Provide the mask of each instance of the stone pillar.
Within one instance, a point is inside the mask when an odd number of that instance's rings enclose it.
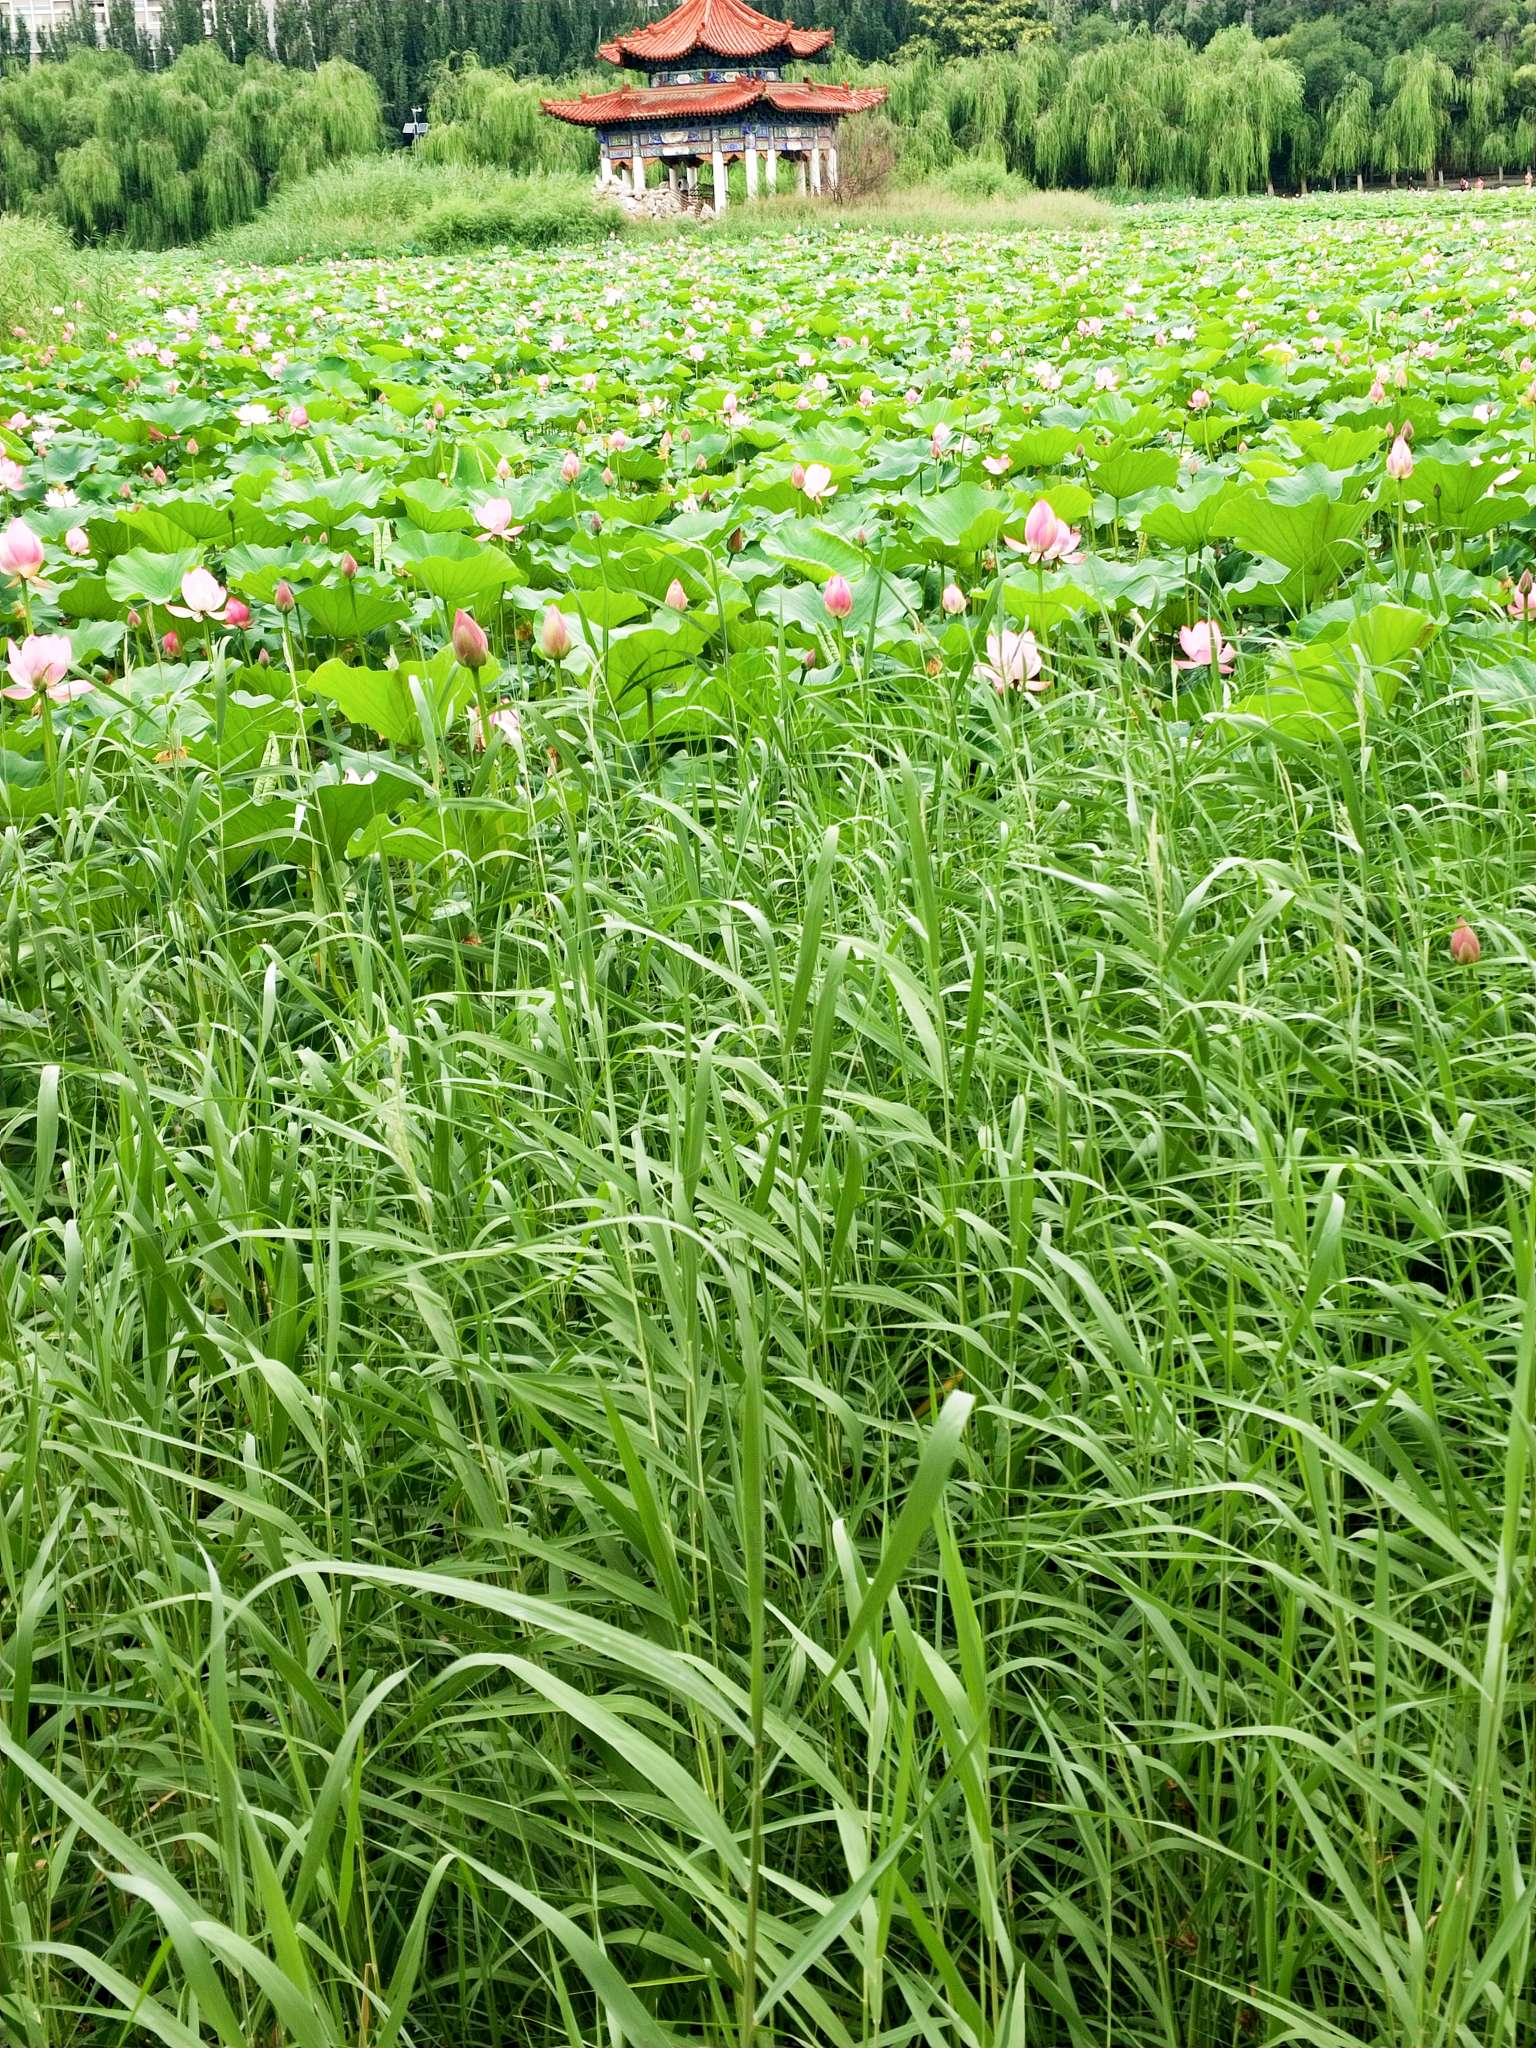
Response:
[[[667,187],[675,200],[678,188],[678,178],[676,166],[668,165],[666,169]]]
[[[712,165],[714,185],[713,198],[715,211],[719,213],[724,211],[728,203],[728,191],[726,167],[723,153],[719,148],[715,148],[712,154]]]
[[[612,167],[609,159],[606,154],[601,154],[599,160],[598,179],[599,189],[608,190],[612,184]]]
[[[765,171],[766,194],[771,197],[775,194],[777,186],[779,155],[776,148],[770,146],[766,151]]]
[[[837,192],[839,180],[838,165],[838,152],[835,143],[830,143],[827,150],[827,188],[833,195]]]
[[[690,198],[696,197],[698,188],[698,164],[691,163],[686,166],[685,173],[685,179],[687,192]]]
[[[797,158],[795,163],[796,177],[796,193],[799,198],[804,199],[807,195],[807,159],[802,155]]]
[[[810,191],[813,196],[820,196],[822,189],[822,153],[819,145],[813,145],[810,151]]]
[[[645,191],[645,168],[642,156],[637,150],[632,157],[632,163],[631,174],[635,193],[639,195]]]
[[[746,146],[745,157],[746,179],[746,195],[749,202],[758,199],[758,150],[754,141],[749,140]]]

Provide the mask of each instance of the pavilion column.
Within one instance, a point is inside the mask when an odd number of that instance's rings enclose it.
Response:
[[[810,189],[813,196],[819,196],[822,191],[822,153],[819,145],[813,145],[810,151]]]
[[[612,167],[609,159],[606,154],[600,154],[598,176],[598,182],[600,189],[606,190],[610,188],[612,183]]]
[[[698,186],[698,165],[690,162],[685,169],[685,179],[687,191],[690,197],[696,197]]]
[[[799,198],[804,199],[807,194],[807,160],[803,154],[796,159],[795,167],[796,173],[796,193]]]
[[[837,192],[839,182],[838,161],[838,152],[835,142],[828,144],[827,155],[827,183],[829,191],[834,194]]]
[[[633,154],[631,172],[634,190],[637,195],[642,194],[645,189],[645,175],[644,160],[637,149]]]
[[[666,172],[667,184],[670,192],[675,199],[678,189],[678,177],[676,167],[668,164]]]
[[[777,148],[771,146],[766,150],[765,167],[766,194],[773,197],[777,187],[779,157]]]
[[[728,192],[726,166],[722,150],[716,146],[712,154],[712,165],[714,184],[713,198],[715,211],[719,213],[724,211],[728,203]]]
[[[749,201],[755,201],[758,196],[758,152],[755,141],[749,140],[746,145],[745,158],[746,180],[746,196]]]

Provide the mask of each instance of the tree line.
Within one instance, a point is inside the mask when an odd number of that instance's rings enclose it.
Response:
[[[758,0],[767,10],[834,27],[839,39],[831,75],[886,83],[890,103],[866,130],[895,157],[898,177],[1023,177],[1039,184],[1228,193],[1329,181],[1521,172],[1536,160],[1536,0],[1391,0],[1339,6],[1305,0]],[[429,111],[428,156],[526,170],[585,168],[592,158],[591,138],[542,118],[537,100],[556,78],[567,92],[615,82],[594,60],[596,45],[646,14],[641,0],[276,0],[270,24],[264,0],[165,1],[158,45],[143,42],[130,0],[110,0],[103,54],[86,10],[47,41],[38,67],[0,24],[0,202],[58,212],[77,233],[165,240],[241,217],[275,184],[335,155],[333,128],[358,150],[398,137],[415,106]],[[313,84],[319,70],[345,82],[343,119],[327,125]],[[152,196],[160,173],[169,178],[167,203]]]

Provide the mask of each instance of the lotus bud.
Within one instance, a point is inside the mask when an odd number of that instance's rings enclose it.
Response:
[[[89,554],[91,545],[87,531],[78,525],[70,528],[65,537],[65,547],[72,556],[84,556]]]
[[[199,453],[199,445],[195,438],[189,437],[185,444],[185,451],[187,455],[194,457]]]
[[[161,465],[155,464],[150,472],[151,480],[158,485],[164,486],[168,480],[166,471]]]
[[[444,402],[440,399],[435,401],[432,410],[433,421],[441,422],[445,417],[446,409]]]
[[[1386,459],[1386,468],[1388,475],[1401,483],[1411,477],[1414,467],[1413,457],[1407,439],[1400,433],[1392,443]]]
[[[359,565],[355,557],[349,552],[345,552],[340,559],[339,570],[344,579],[350,582],[354,580],[359,572]]]
[[[966,610],[967,600],[964,592],[956,582],[950,582],[943,590],[941,601],[944,614],[954,617]]]
[[[728,551],[733,554],[739,554],[745,548],[746,542],[744,531],[741,527],[736,527],[730,534],[727,541]]]
[[[270,654],[264,645],[258,649],[256,660],[258,665],[264,668],[270,665]]]
[[[173,658],[179,654],[180,648],[180,640],[178,634],[173,630],[169,630],[164,633],[161,643],[163,653],[167,656]]]
[[[277,608],[284,613],[291,612],[295,605],[295,595],[287,580],[280,580],[273,591],[273,601]]]
[[[42,543],[23,518],[13,518],[0,536],[0,574],[26,582],[37,576],[43,566],[44,554]]]
[[[251,613],[249,607],[237,597],[231,596],[227,602],[224,614],[225,623],[233,628],[242,629],[249,626],[251,619]]]
[[[487,636],[482,628],[466,610],[459,608],[456,613],[451,634],[451,642],[456,659],[466,668],[477,671],[485,664],[489,655],[489,645]]]
[[[803,464],[796,462],[793,467],[790,476],[792,487],[797,490],[803,490],[807,473]]]
[[[572,643],[568,625],[557,606],[550,604],[546,610],[540,625],[538,637],[539,648],[545,655],[557,660],[562,659],[569,651]]]
[[[679,613],[686,611],[688,603],[687,592],[679,579],[675,578],[669,584],[664,601],[667,606]]]
[[[295,403],[289,410],[287,416],[287,423],[290,428],[297,431],[303,430],[309,426],[310,420],[306,407],[301,403]]]
[[[510,460],[504,456],[497,463],[495,474],[498,481],[506,482],[512,474]]]
[[[581,459],[575,451],[569,451],[565,456],[561,465],[561,475],[564,482],[573,485],[581,471]]]
[[[843,619],[849,615],[853,607],[853,594],[847,579],[839,573],[829,580],[824,589],[823,600],[826,611],[834,618]]]
[[[126,623],[130,629],[137,629],[142,623],[141,615],[136,608],[130,608],[127,614]]]
[[[1451,935],[1450,950],[1453,961],[1460,965],[1469,966],[1477,963],[1481,954],[1481,942],[1475,930],[1463,919],[1458,924]]]
[[[605,467],[601,474],[601,479],[605,487],[612,489],[614,482],[614,473],[611,467]]]
[[[691,427],[685,423],[680,429],[678,438],[683,446],[689,445],[691,441]]]

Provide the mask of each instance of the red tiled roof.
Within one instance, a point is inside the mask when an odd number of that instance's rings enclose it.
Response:
[[[752,59],[783,48],[796,58],[807,58],[829,48],[835,39],[832,30],[796,29],[793,24],[766,16],[741,0],[682,0],[682,4],[661,20],[599,47],[599,56],[613,64],[666,65],[677,63],[700,51],[727,58]]]
[[[864,111],[885,101],[887,89],[784,82],[743,77],[711,86],[667,86],[652,88],[624,88],[571,101],[541,100],[542,111],[558,119],[581,126],[610,126],[737,113],[763,100],[781,112],[840,115]]]

